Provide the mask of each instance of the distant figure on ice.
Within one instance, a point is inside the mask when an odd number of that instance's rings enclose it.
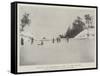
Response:
[[[43,45],[44,44],[42,40],[41,41],[41,45]]]
[[[56,42],[55,41],[54,37],[52,40],[52,43]]]
[[[22,47],[24,44],[24,40],[25,39],[21,38],[21,43]]]
[[[69,37],[67,37],[67,42],[69,42]]]
[[[35,43],[34,42],[34,38],[32,36],[31,40],[31,44]]]
[[[61,38],[59,38],[59,42],[61,42]]]
[[[57,40],[57,44],[58,43],[62,40],[59,38],[55,39]]]

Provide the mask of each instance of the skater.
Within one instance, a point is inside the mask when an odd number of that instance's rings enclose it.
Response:
[[[58,43],[62,40],[59,38],[55,39],[57,40],[57,44]]]
[[[44,44],[42,40],[41,41],[41,45],[43,45]]]
[[[60,43],[61,41],[60,37],[59,39],[58,37],[59,41]]]
[[[21,38],[21,43],[22,47],[24,44],[24,40],[25,39]]]
[[[32,36],[31,40],[31,44],[35,43],[34,42],[34,38]]]
[[[69,42],[69,37],[67,37],[67,42]]]
[[[56,42],[55,41],[54,37],[52,40],[52,43]]]
[[[56,38],[58,44],[59,41],[58,38]]]

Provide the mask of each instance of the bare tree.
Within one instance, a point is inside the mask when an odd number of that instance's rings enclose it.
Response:
[[[88,33],[87,36],[89,36],[89,27],[93,25],[91,23],[92,19],[92,16],[91,18],[90,14],[87,14],[84,16],[86,21]]]
[[[21,26],[20,31],[24,31],[24,27],[30,24],[29,14],[25,13],[22,18],[21,21],[21,25],[20,23]]]
[[[23,32],[25,27],[25,26],[29,26],[30,22],[29,15],[28,13],[25,13],[22,18],[21,21],[20,27],[21,25],[20,30],[20,32]],[[26,36],[21,37],[21,45],[24,45],[24,38]]]

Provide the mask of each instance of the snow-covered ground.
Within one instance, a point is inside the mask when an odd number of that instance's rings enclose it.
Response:
[[[24,46],[20,46],[20,64],[23,65],[34,65],[49,64],[61,64],[72,63],[87,62],[93,62],[95,57],[94,58],[95,54],[95,42],[94,38],[90,39],[82,39],[82,40],[75,38],[77,39],[70,39],[68,43],[66,39],[62,39],[60,43],[57,43],[57,42],[53,44],[52,41],[45,41],[43,45],[36,45],[40,42],[38,41],[36,42],[31,45],[30,42],[28,42],[26,41]]]
[[[94,38],[95,36],[95,29],[87,29],[89,30],[86,29],[84,30],[78,34],[75,38],[81,39],[84,38]],[[86,35],[89,34],[89,36]]]

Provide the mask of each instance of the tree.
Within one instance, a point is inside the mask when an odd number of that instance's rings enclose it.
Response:
[[[72,28],[68,27],[68,29],[65,35],[66,39],[68,37],[69,38],[73,38],[82,31],[84,30],[85,24],[82,20],[82,17],[81,19],[78,15],[77,18],[77,20],[76,18],[72,24]]]
[[[21,25],[20,23],[21,27],[20,31],[24,31],[24,28],[25,26],[30,24],[29,14],[25,13],[22,18],[21,21]]]
[[[27,13],[25,13],[22,18],[21,21],[20,27],[21,26],[20,28],[20,32],[23,32],[24,31],[24,27],[28,25],[28,27],[30,23],[29,14]],[[24,45],[24,39],[25,38],[21,37],[21,45]],[[32,42],[30,43],[33,43],[33,39]]]
[[[92,16],[91,18],[90,14],[87,14],[84,16],[86,21],[88,33],[87,36],[89,36],[89,27],[93,26],[92,25],[92,21],[91,23],[92,19]]]
[[[92,19],[90,15],[91,14],[86,14],[85,16],[86,24],[90,25],[89,24],[91,23],[91,19]]]

